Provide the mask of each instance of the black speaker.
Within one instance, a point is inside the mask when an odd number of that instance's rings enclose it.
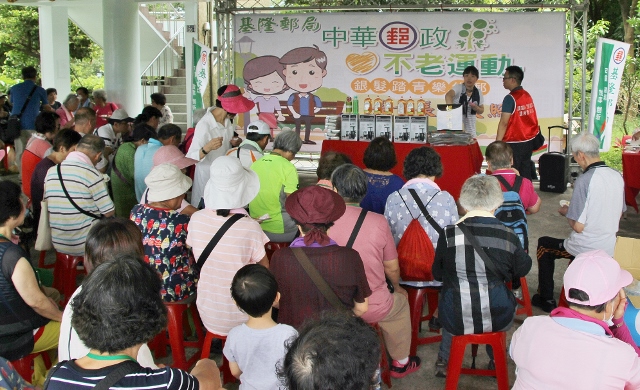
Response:
[[[551,192],[564,193],[566,190],[570,175],[570,164],[571,156],[563,153],[555,152],[549,152],[540,156],[539,161],[540,191]]]

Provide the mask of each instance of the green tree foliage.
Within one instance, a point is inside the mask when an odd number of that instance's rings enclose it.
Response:
[[[37,7],[26,7],[6,5],[0,5],[0,75],[13,79],[19,79],[21,67],[32,65],[40,69],[39,19]],[[71,60],[90,60],[95,53],[97,47],[88,36],[81,31],[76,25],[69,21],[69,48]]]

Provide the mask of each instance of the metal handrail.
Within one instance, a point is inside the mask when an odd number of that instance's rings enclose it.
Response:
[[[184,26],[183,26],[169,39],[165,45],[151,62],[144,70],[141,74],[142,78],[146,72],[152,67],[163,53],[167,47],[171,47],[171,48],[173,52],[176,56],[180,56],[179,55],[173,48],[171,44],[175,39],[178,36],[184,33]]]

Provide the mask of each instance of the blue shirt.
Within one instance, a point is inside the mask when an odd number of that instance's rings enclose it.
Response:
[[[380,214],[384,214],[386,201],[390,194],[400,189],[405,183],[403,179],[395,174],[391,175],[382,175],[365,172],[367,176],[367,194],[361,202],[360,205],[363,209]]]
[[[14,85],[10,90],[10,100],[13,105],[11,115],[19,115],[28,97],[34,86],[36,86],[34,93],[23,113],[21,117],[21,128],[25,130],[35,130],[35,119],[40,111],[41,105],[48,104],[46,90],[38,85],[37,87],[33,80],[25,80],[24,82]]]
[[[137,202],[141,202],[142,195],[147,187],[145,181],[146,176],[149,174],[153,167],[153,156],[163,144],[158,140],[151,138],[148,143],[140,146],[136,149],[134,161],[134,182]]]

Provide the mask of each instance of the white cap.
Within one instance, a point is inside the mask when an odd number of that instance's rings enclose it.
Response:
[[[256,133],[262,135],[269,135],[271,134],[269,126],[267,123],[261,120],[257,120],[250,123],[247,128],[247,133]]]

